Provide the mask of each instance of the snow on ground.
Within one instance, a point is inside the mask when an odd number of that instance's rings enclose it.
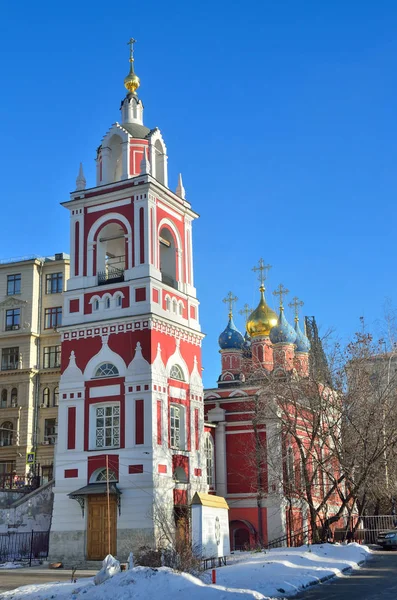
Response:
[[[295,594],[302,588],[334,575],[340,575],[342,571],[348,568],[357,568],[358,564],[370,556],[369,548],[354,543],[347,545],[336,545],[326,544],[309,547],[275,549],[265,553],[238,553],[230,557],[228,566],[217,569],[217,585],[207,585],[209,574],[205,573],[202,580],[187,574],[175,572],[165,567],[157,569],[137,567],[129,571],[120,573],[99,586],[95,586],[92,578],[79,579],[76,584],[66,583],[55,583],[25,586],[0,595],[5,600],[104,600],[110,598],[114,600],[146,600],[150,598],[160,598],[164,600],[201,600],[205,597],[211,600],[261,600]]]
[[[11,569],[20,568],[24,566],[22,563],[19,563],[8,562],[0,564],[0,569]]]

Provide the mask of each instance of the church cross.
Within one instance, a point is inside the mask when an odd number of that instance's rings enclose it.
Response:
[[[299,298],[295,296],[292,301],[293,302],[289,303],[289,307],[293,308],[294,310],[295,316],[295,320],[298,321],[299,319],[299,310],[304,304],[304,302],[300,300],[299,299]]]
[[[273,291],[273,295],[278,296],[279,296],[279,302],[280,310],[283,310],[283,297],[287,295],[289,292],[289,290],[282,285],[281,283],[275,291]]]
[[[129,59],[132,64],[134,61],[133,55],[134,53],[134,45],[136,42],[136,41],[132,36],[127,44],[128,45],[130,46],[130,59]]]
[[[239,312],[240,315],[245,316],[245,320],[248,321],[248,318],[252,311],[252,307],[251,309],[248,304],[245,304],[241,310]]]
[[[226,297],[226,298],[223,299],[223,302],[229,305],[229,318],[231,318],[233,313],[233,304],[239,299],[235,296],[232,295],[234,294],[230,291]]]
[[[264,283],[266,279],[267,273],[271,268],[271,265],[266,265],[264,262],[263,258],[260,258],[257,267],[253,267],[252,271],[257,272],[259,271],[258,279],[261,283],[261,287],[264,287]]]

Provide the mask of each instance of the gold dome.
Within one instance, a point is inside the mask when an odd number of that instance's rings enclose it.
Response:
[[[128,75],[125,77],[124,81],[124,85],[128,91],[134,94],[140,85],[140,80],[138,76],[134,73],[133,64],[131,63],[130,71]]]
[[[265,289],[263,285],[260,287],[261,297],[258,307],[252,312],[247,321],[246,328],[248,333],[251,338],[262,336],[268,336],[272,328],[278,324],[278,319],[277,315],[266,303],[264,293]]]

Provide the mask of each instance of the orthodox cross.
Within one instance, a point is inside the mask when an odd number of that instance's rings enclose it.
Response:
[[[278,296],[279,296],[279,302],[280,310],[284,310],[283,305],[283,297],[287,295],[289,292],[289,290],[284,287],[281,283],[275,291],[273,291],[273,295]]]
[[[258,266],[251,269],[255,272],[259,271],[258,279],[261,283],[261,287],[264,287],[264,283],[266,279],[267,273],[271,268],[271,265],[265,265],[263,258],[259,258]]]
[[[241,310],[239,312],[240,315],[245,316],[245,320],[248,321],[248,318],[252,311],[248,304],[245,304]]]
[[[234,294],[230,291],[226,297],[226,298],[223,299],[223,302],[229,305],[229,318],[231,318],[233,313],[233,304],[239,299],[235,296],[232,295]]]
[[[299,310],[304,304],[304,302],[299,300],[299,298],[295,296],[292,301],[293,302],[289,303],[289,307],[293,308],[294,309],[295,317],[295,321],[298,321],[299,319]]]
[[[135,39],[131,37],[128,43],[126,44],[130,46],[130,59],[129,59],[132,64],[134,61],[133,55],[134,53],[134,45],[136,42],[136,40]]]

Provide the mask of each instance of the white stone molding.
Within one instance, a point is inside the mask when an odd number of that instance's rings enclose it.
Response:
[[[120,376],[123,377],[126,372],[126,365],[121,356],[109,348],[108,343],[108,335],[102,335],[102,348],[97,354],[90,359],[84,371],[84,376],[85,380],[93,379],[96,371],[99,366],[104,363],[110,363],[115,365],[118,370]]]
[[[189,383],[190,379],[189,372],[187,365],[180,351],[180,341],[178,338],[174,341],[176,342],[176,347],[174,352],[169,358],[167,362],[166,368],[167,376],[169,379],[171,369],[174,364],[176,364],[182,369],[184,377],[185,383]]]
[[[149,362],[143,357],[142,352],[142,348],[140,342],[137,343],[135,350],[135,354],[133,359],[130,363],[127,370],[128,381],[140,380],[145,379],[149,379],[151,370]]]
[[[69,362],[68,366],[63,373],[61,377],[61,384],[77,383],[80,385],[84,381],[84,377],[81,369],[77,366],[76,361],[75,353],[76,352],[72,351],[69,358]]]

